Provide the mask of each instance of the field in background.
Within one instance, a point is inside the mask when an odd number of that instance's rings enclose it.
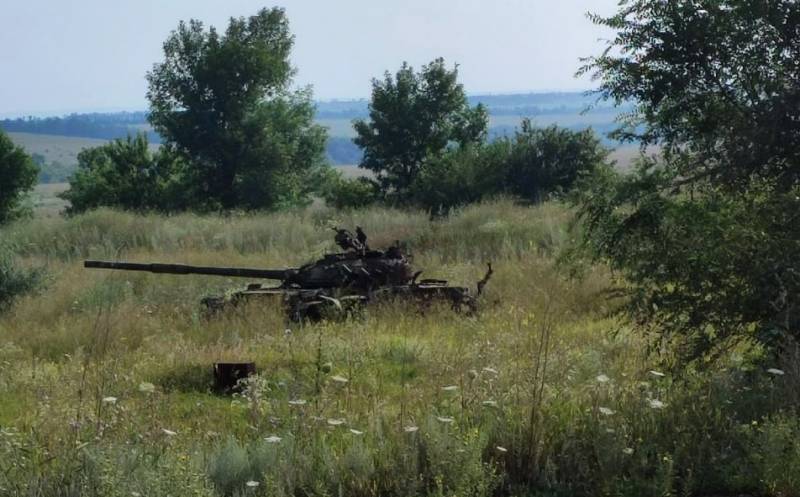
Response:
[[[35,187],[31,195],[31,201],[33,205],[35,215],[38,217],[52,217],[57,216],[67,207],[68,203],[57,196],[68,188],[68,183],[51,183],[49,184],[40,184]]]
[[[616,113],[608,109],[603,109],[583,114],[577,110],[571,113],[538,114],[531,117],[532,122],[539,126],[547,126],[553,124],[566,127],[593,127],[601,134],[608,131],[613,124]],[[328,117],[316,119],[318,123],[328,128],[331,137],[353,138],[356,134],[352,126],[352,118],[335,118]],[[513,129],[519,127],[523,117],[516,115],[491,115],[489,121],[489,130],[495,130],[499,134],[513,135]]]
[[[30,154],[38,154],[43,156],[47,162],[51,162],[55,161],[72,165],[77,164],[77,156],[79,152],[85,148],[100,146],[108,142],[106,140],[89,138],[23,133],[12,132],[8,134],[12,141],[18,145],[22,146]]]

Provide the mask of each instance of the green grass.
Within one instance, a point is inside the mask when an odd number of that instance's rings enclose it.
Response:
[[[349,496],[628,495],[797,495],[800,470],[800,423],[796,414],[798,382],[787,364],[785,377],[768,375],[757,350],[741,346],[706,371],[663,369],[670,353],[650,354],[644,336],[631,326],[608,315],[613,306],[605,291],[617,284],[603,267],[591,268],[582,280],[569,280],[555,263],[558,252],[570,241],[568,209],[555,203],[532,208],[501,201],[461,209],[445,220],[431,221],[424,213],[377,208],[345,213],[322,208],[276,214],[233,216],[141,216],[103,210],[72,218],[40,218],[3,229],[0,235],[17,250],[21,264],[46,267],[51,278],[45,291],[21,299],[0,321],[0,495],[345,495]],[[280,267],[298,264],[332,249],[328,225],[363,226],[377,247],[406,239],[423,274],[474,287],[489,259],[496,269],[477,317],[455,316],[449,309],[435,307],[424,312],[401,303],[369,309],[362,319],[302,326],[286,322],[276,305],[252,306],[211,321],[202,318],[197,304],[201,296],[243,283],[220,278],[91,271],[80,267],[84,257],[242,266]],[[213,361],[254,360],[259,372],[239,396],[221,397],[208,389]]]

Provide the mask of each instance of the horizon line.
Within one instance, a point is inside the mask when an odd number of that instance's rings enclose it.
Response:
[[[119,106],[109,107],[53,109],[33,112],[27,111],[16,111],[0,112],[0,119],[6,120],[11,119],[55,117],[64,117],[77,114],[99,114],[148,112],[146,108]],[[585,95],[594,91],[593,89],[542,89],[538,90],[503,91],[493,92],[489,91],[483,92],[467,93],[468,98],[483,97],[537,95],[558,94],[578,94]],[[335,98],[314,99],[314,102],[319,104],[332,103],[362,102],[369,101],[369,97],[333,97]]]

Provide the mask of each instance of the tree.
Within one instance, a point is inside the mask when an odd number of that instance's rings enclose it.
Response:
[[[207,31],[199,21],[181,22],[164,43],[165,60],[148,72],[150,111],[149,120],[165,141],[190,162],[187,180],[198,188],[193,204],[212,208],[271,208],[279,205],[304,201],[315,184],[316,175],[326,164],[324,159],[325,129],[313,123],[314,109],[310,90],[289,91],[294,70],[288,60],[293,41],[283,9],[262,9],[250,18],[232,18],[225,33],[220,35],[212,26]]]
[[[186,164],[170,148],[163,148],[154,153],[150,151],[146,134],[140,134],[135,137],[115,140],[105,145],[86,149],[79,153],[77,171],[69,178],[70,188],[59,196],[69,202],[68,214],[74,214],[102,206],[131,210],[156,210],[165,211],[182,209],[187,203],[187,197],[191,196],[191,185],[184,184]]]
[[[38,172],[36,165],[21,147],[14,145],[10,138],[0,129],[0,225],[21,215],[22,211],[21,203],[26,193],[30,191],[36,184]]]
[[[395,196],[402,200],[407,200],[410,188],[427,160],[439,156],[448,148],[465,146],[485,139],[488,120],[487,110],[481,105],[470,108],[461,84],[457,83],[457,67],[451,70],[446,69],[444,60],[440,58],[424,66],[418,74],[405,62],[393,78],[387,71],[383,80],[373,79],[371,101],[369,105],[369,120],[356,120],[353,125],[358,136],[353,140],[363,150],[364,156],[359,166],[375,172],[383,193]]]
[[[605,164],[609,151],[603,147],[598,138],[591,129],[574,132],[554,125],[544,128],[534,127],[528,119],[524,119],[520,131],[515,133],[507,166],[507,184],[511,192],[531,202],[539,202],[552,193],[569,191],[582,176],[589,175]]]
[[[661,337],[680,344],[690,358],[719,350],[733,340],[756,340],[776,351],[788,340],[800,339],[800,203],[800,70],[800,50],[796,34],[800,26],[800,3],[786,1],[726,0],[677,1],[639,0],[622,2],[620,12],[608,18],[593,16],[594,21],[618,31],[605,52],[588,60],[582,72],[593,72],[600,82],[600,96],[620,103],[635,102],[635,110],[624,118],[616,136],[659,146],[663,152],[658,160],[643,159],[633,174],[622,177],[606,170],[593,179],[580,198],[585,230],[584,244],[594,258],[603,259],[627,279],[629,313]]]
[[[624,0],[617,14],[607,18],[592,16],[594,22],[618,31],[601,56],[588,58],[581,73],[593,72],[600,81],[599,96],[620,103],[635,102],[635,111],[626,115],[616,137],[629,140],[641,140],[643,145],[658,144],[667,158],[678,157],[671,165],[684,182],[705,179],[729,189],[747,189],[753,176],[779,179],[788,188],[800,181],[800,64],[800,46],[797,42],[797,31],[800,24],[800,3],[786,0],[700,0],[694,1]]]

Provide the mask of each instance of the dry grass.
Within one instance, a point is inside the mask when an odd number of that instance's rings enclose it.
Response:
[[[578,282],[566,279],[554,264],[554,256],[568,241],[569,210],[554,203],[530,209],[502,201],[466,208],[446,220],[431,222],[424,214],[376,208],[347,214],[319,208],[299,212],[235,217],[143,216],[101,210],[72,219],[48,218],[13,226],[1,232],[29,265],[45,265],[52,277],[46,291],[20,300],[0,321],[0,492],[15,495],[366,495],[619,495],[669,495],[707,491],[762,491],[791,496],[796,458],[754,461],[755,451],[797,450],[797,443],[778,449],[780,434],[799,434],[796,417],[764,418],[780,400],[781,379],[751,370],[746,394],[727,402],[743,383],[742,363],[704,374],[656,376],[657,359],[647,354],[642,337],[607,315],[610,304],[602,295],[612,279],[599,267]],[[276,305],[252,306],[208,322],[199,315],[199,297],[240,283],[221,279],[82,270],[82,257],[270,267],[294,265],[332,249],[328,225],[363,226],[377,246],[405,239],[427,277],[443,277],[472,286],[482,274],[484,261],[493,260],[496,270],[477,317],[456,316],[448,309],[434,308],[424,312],[402,305],[371,308],[362,319],[302,326],[285,322]],[[239,397],[216,396],[209,389],[213,361],[255,360],[260,372]]]

